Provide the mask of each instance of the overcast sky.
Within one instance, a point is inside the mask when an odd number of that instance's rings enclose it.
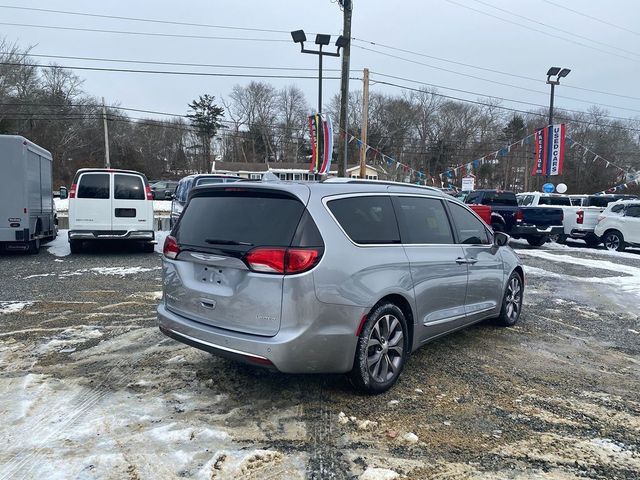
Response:
[[[467,93],[439,88],[440,93],[473,100],[481,96],[495,96],[543,105],[548,105],[548,86],[543,82],[549,66],[569,67],[573,70],[557,90],[556,106],[584,111],[591,104],[607,104],[611,116],[640,117],[640,3],[636,0],[441,0],[354,0],[353,37],[448,60],[448,62],[354,41],[352,51],[352,76],[360,77],[363,66],[374,72],[471,92]],[[243,66],[317,68],[317,56],[302,55],[287,33],[256,32],[97,18],[0,8],[0,22],[184,35],[281,40],[285,41],[244,41],[220,39],[157,37],[0,25],[0,34],[25,46],[34,45],[33,53],[40,54],[167,62],[200,63]],[[119,16],[289,31],[294,30],[339,34],[342,27],[342,14],[335,0],[192,0],[179,2],[164,0],[115,0],[100,2],[76,0],[0,0],[0,4]],[[208,77],[79,71],[88,92],[128,107],[186,114],[188,102],[206,92],[219,98],[227,96],[234,84],[249,83],[250,78]],[[158,66],[58,59],[60,65],[252,74],[259,73],[316,76],[316,71],[276,71],[248,69]],[[267,79],[278,87],[294,82],[303,88],[311,105],[317,104],[317,79]],[[338,91],[339,81],[325,80],[325,102]],[[471,68],[450,61],[521,75],[529,80]],[[402,92],[399,88],[374,84],[371,91]],[[340,59],[326,58],[326,69],[340,68]],[[534,107],[505,101],[503,105],[526,110]],[[570,87],[598,90],[632,98],[594,93]],[[365,50],[361,47],[409,59],[402,60]],[[392,82],[419,88],[417,83],[387,79]],[[351,90],[361,89],[360,81],[351,81]],[[594,19],[560,8],[552,3],[575,10]],[[327,71],[329,77],[340,73]]]

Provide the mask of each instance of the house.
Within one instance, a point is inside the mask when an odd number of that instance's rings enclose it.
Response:
[[[212,173],[219,174],[236,175],[248,179],[261,179],[265,173],[270,172],[274,174],[284,181],[317,181],[321,179],[321,175],[310,172],[307,164],[299,163],[280,162],[264,163],[225,162],[219,161],[214,161],[212,165]],[[379,170],[367,164],[367,179],[377,180],[379,177]],[[352,165],[347,170],[347,176],[351,178],[359,178],[359,165]],[[337,165],[334,163],[329,174],[335,176],[338,174]]]

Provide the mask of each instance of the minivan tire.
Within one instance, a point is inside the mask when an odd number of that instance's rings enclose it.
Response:
[[[82,242],[78,240],[71,240],[69,241],[70,249],[71,253],[74,254],[81,253],[82,251]]]
[[[392,303],[386,302],[377,305],[368,315],[358,339],[353,368],[349,375],[351,383],[358,389],[366,393],[375,394],[383,393],[392,387],[400,376],[409,354],[409,334],[405,316],[400,308]],[[390,372],[389,366],[393,367]]]
[[[498,325],[507,327],[515,325],[519,320],[522,310],[524,286],[522,276],[517,272],[513,272],[510,276],[506,285],[500,314],[495,320]],[[512,311],[517,308],[515,315]]]

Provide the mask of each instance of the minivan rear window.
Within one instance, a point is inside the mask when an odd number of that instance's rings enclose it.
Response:
[[[357,196],[329,201],[327,205],[340,225],[351,239],[357,244],[391,244],[400,243],[400,236],[396,219],[390,197],[386,196]]]
[[[145,200],[146,197],[144,185],[141,177],[134,175],[115,174],[114,183],[114,199],[137,200]]]
[[[77,194],[77,198],[104,199],[110,199],[109,185],[110,183],[108,173],[85,173],[80,178]]]
[[[209,192],[205,195],[201,194],[192,198],[183,213],[175,234],[178,243],[182,246],[193,246],[199,248],[216,248],[239,247],[234,249],[245,250],[260,246],[288,247],[291,243],[305,208],[301,202],[294,198],[278,193],[250,191],[240,192],[221,192]]]

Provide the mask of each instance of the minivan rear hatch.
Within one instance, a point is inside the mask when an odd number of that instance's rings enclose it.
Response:
[[[248,253],[258,248],[289,248],[298,232],[298,226],[306,223],[299,220],[307,215],[305,206],[310,192],[306,186],[297,195],[273,188],[219,186],[194,188],[183,214],[173,232],[180,251],[175,262],[165,266],[164,288],[167,308],[190,319],[209,325],[238,332],[274,337],[280,329],[284,275],[272,272],[266,273],[250,270],[246,260]]]

